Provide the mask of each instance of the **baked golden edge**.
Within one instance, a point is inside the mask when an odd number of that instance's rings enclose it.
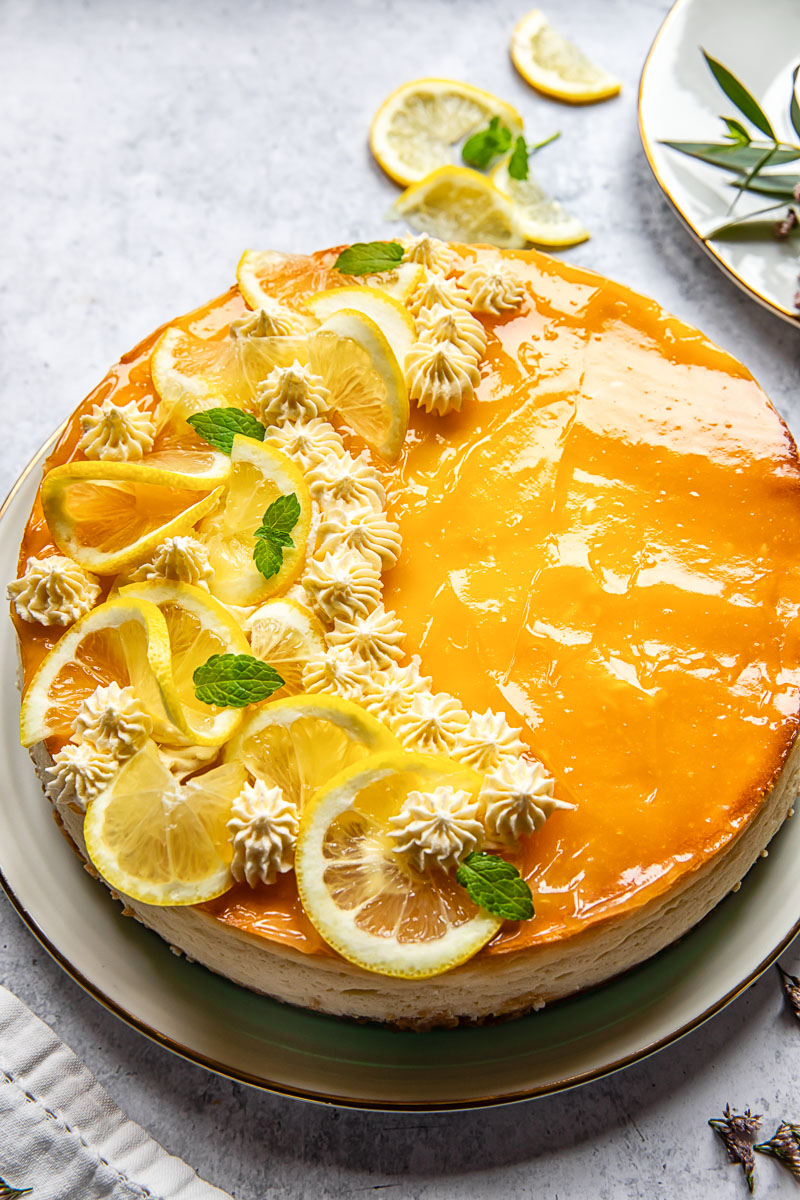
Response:
[[[688,932],[742,879],[786,819],[800,787],[800,739],[796,738],[785,762],[755,817],[723,850],[665,894],[632,911],[599,922],[563,942],[534,947],[497,957],[479,957],[443,975],[419,981],[392,978],[368,972],[342,959],[307,955],[222,923],[203,910],[190,907],[153,907],[119,896],[127,912],[189,958],[247,988],[284,1002],[337,1016],[382,1022],[418,1031],[516,1016],[604,982],[644,961]],[[57,815],[84,860],[88,861],[83,835],[83,815],[62,804]],[[29,751],[42,784],[52,760],[43,742]]]

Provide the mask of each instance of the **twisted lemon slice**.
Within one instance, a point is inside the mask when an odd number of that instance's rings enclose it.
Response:
[[[300,826],[295,863],[299,893],[306,913],[325,941],[351,962],[373,972],[407,978],[423,978],[443,973],[473,956],[499,929],[503,920],[477,907],[451,873],[434,867],[420,872],[397,848],[390,834],[390,818],[397,815],[410,791],[430,791],[442,785],[477,795],[482,777],[444,757],[391,753],[364,759],[328,782],[305,807]]]
[[[399,744],[387,728],[358,705],[333,696],[301,694],[297,696],[273,702],[252,711],[225,750],[226,761],[242,762],[255,777],[281,787],[286,797],[301,807],[338,772],[376,753],[399,749]]]
[[[222,493],[220,485],[230,472],[230,464],[218,456],[215,476],[167,470],[142,463],[93,461],[68,462],[49,471],[42,482],[41,497],[45,518],[56,545],[65,554],[92,572],[102,575],[118,573],[143,560],[167,537],[184,534],[214,507]]]
[[[231,886],[231,848],[227,825],[233,803],[247,778],[244,768],[235,762],[221,765],[186,783],[179,783],[161,760],[152,742],[125,764],[106,789],[88,807],[83,831],[90,859],[106,881],[117,890],[139,902],[157,906],[198,904],[221,894]]]

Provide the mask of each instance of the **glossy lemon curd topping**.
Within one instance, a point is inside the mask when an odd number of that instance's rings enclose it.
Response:
[[[453,693],[467,710],[503,712],[556,778],[556,798],[576,804],[574,811],[557,811],[524,845],[522,866],[534,893],[536,918],[504,929],[482,953],[489,955],[568,937],[598,920],[620,916],[684,880],[726,846],[755,813],[788,753],[800,713],[800,469],[791,435],[743,366],[650,302],[620,286],[531,251],[504,256],[526,283],[527,301],[516,315],[486,319],[488,346],[476,397],[444,419],[416,412],[399,466],[384,469],[390,510],[403,535],[401,560],[385,578],[385,604],[402,618],[407,653],[419,655],[435,689]],[[300,908],[292,874],[255,891],[241,884],[205,907],[220,920],[311,953],[327,953]],[[51,461],[71,457],[80,434],[79,414],[105,397],[155,405],[147,363],[151,339],[120,364],[73,418]],[[240,298],[231,293],[180,322],[195,333],[212,337],[244,310]],[[322,255],[293,263],[283,298],[331,284]],[[18,623],[26,676],[59,633]],[[50,543],[37,500],[20,554],[22,561]]]

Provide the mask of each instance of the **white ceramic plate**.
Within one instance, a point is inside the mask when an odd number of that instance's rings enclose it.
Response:
[[[797,323],[799,313],[794,304],[800,266],[796,240],[782,243],[771,237],[754,237],[745,231],[709,240],[708,234],[725,222],[734,191],[726,185],[727,173],[668,148],[662,141],[722,141],[724,129],[720,116],[740,117],[731,102],[722,94],[702,56],[700,47],[727,66],[760,101],[779,137],[795,143],[799,140],[788,119],[792,71],[800,60],[800,2],[794,0],[677,0],[656,36],[642,72],[639,99],[639,126],[642,143],[653,173],[673,207],[710,256],[745,292],[787,320]],[[771,203],[768,197],[747,192],[736,205],[735,216],[753,212]],[[777,169],[800,175],[800,160]],[[762,218],[770,225],[782,215],[779,210]]]
[[[9,620],[0,621],[0,676],[6,701],[0,719],[0,751],[5,770],[0,796],[0,880],[16,909],[57,962],[93,996],[134,1027],[171,1050],[232,1078],[282,1093],[351,1106],[427,1110],[483,1106],[552,1093],[598,1077],[636,1061],[677,1039],[719,1010],[766,969],[800,929],[800,819],[788,821],[742,886],[684,939],[626,975],[590,992],[508,1024],[414,1034],[342,1021],[286,1006],[249,992],[173,954],[162,940],[122,914],[104,886],[89,876],[76,852],[54,823],[26,752],[19,746],[15,634]],[[0,513],[0,581],[15,578],[19,543],[36,491],[44,449],[22,476]]]

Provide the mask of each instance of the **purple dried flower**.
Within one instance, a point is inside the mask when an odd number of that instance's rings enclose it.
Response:
[[[789,973],[782,968],[779,964],[775,964],[780,975],[787,1000],[795,1016],[800,1020],[800,978]],[[795,298],[796,302],[800,300],[800,291]]]
[[[750,1193],[754,1192],[754,1172],[755,1162],[753,1153],[752,1140],[760,1127],[761,1116],[752,1114],[748,1107],[742,1115],[732,1112],[728,1103],[721,1119],[711,1119],[708,1123],[721,1138],[725,1147],[730,1163],[741,1164]]]
[[[798,217],[794,208],[789,208],[785,217],[777,222],[774,227],[775,237],[780,240],[786,239],[798,223]]]
[[[753,1147],[757,1152],[774,1157],[798,1180],[800,1180],[800,1126],[782,1121],[770,1140]]]

